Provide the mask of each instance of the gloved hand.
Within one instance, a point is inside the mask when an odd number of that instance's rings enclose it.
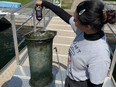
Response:
[[[35,2],[35,6],[41,6],[42,4],[42,0],[38,0]]]
[[[42,20],[42,2],[43,1],[39,0],[35,2],[35,5],[36,17],[37,20],[40,21]]]

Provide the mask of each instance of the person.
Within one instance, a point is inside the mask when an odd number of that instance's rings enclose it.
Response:
[[[105,9],[104,11],[104,3],[99,0],[88,0],[80,2],[76,9],[74,13],[74,16],[71,15],[61,8],[47,1],[41,1],[37,0],[35,4],[37,6],[43,6],[50,9],[57,15],[61,18],[67,23],[70,24],[76,36],[69,49],[68,58],[67,72],[65,82],[65,87],[102,87],[105,77],[107,76],[111,61],[110,58],[110,53],[108,45],[106,40],[106,36],[103,30],[102,31],[104,24],[108,23],[113,24],[116,22],[116,11],[114,10],[109,10]]]

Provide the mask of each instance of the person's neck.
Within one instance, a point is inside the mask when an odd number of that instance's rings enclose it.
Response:
[[[99,32],[99,31],[92,29],[88,29],[90,30],[87,30],[83,33],[88,34],[94,34],[98,32]]]

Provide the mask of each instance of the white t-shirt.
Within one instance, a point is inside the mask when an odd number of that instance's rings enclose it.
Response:
[[[76,36],[74,40],[69,49],[68,64],[67,72],[67,76],[68,76],[73,80],[79,81],[83,81],[89,79],[90,79],[90,81],[94,84],[99,84],[103,83],[104,80],[107,75],[109,69],[110,63],[110,53],[109,48],[106,42],[106,38],[105,36],[100,39],[92,41],[86,40],[84,37],[84,33],[77,29],[73,20],[74,20],[74,17],[71,17],[70,22],[71,26],[76,34]]]

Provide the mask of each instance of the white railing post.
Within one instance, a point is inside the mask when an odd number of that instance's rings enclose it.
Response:
[[[50,11],[49,14],[50,20],[52,17],[52,11]],[[52,2],[54,1],[50,0],[51,3],[54,3]]]
[[[19,52],[18,47],[17,34],[15,23],[15,15],[13,14],[11,14],[11,18],[12,30],[13,34],[14,46],[16,59],[18,66],[19,64]]]
[[[60,7],[62,7],[62,0],[60,0]]]
[[[46,19],[44,15],[43,22],[43,28],[45,25],[45,21],[46,23],[45,19]],[[45,6],[43,9],[43,14],[45,15],[46,14],[45,10]]]
[[[110,69],[110,70],[108,75],[111,79],[113,72],[116,62],[116,47],[115,49],[112,61]]]
[[[33,15],[32,13],[33,17],[33,20],[34,32],[36,32],[36,21],[35,17],[36,19],[35,10],[35,6],[33,6]]]

